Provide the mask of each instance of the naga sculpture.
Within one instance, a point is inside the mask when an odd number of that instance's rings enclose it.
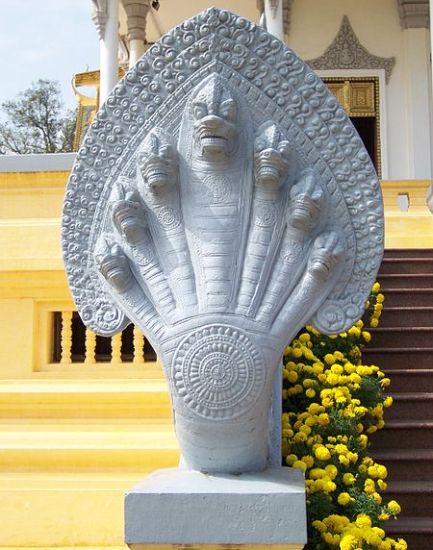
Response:
[[[383,241],[382,203],[377,178],[361,142],[340,106],[310,69],[290,50],[257,26],[226,11],[212,8],[179,26],[153,46],[117,86],[98,115],[78,155],[66,196],[63,225],[66,267],[77,306],[84,321],[99,334],[112,335],[132,322],[141,328],[162,359],[171,394],[176,432],[186,466],[201,471],[235,473],[263,470],[267,466],[270,404],[275,375],[284,347],[307,322],[328,333],[343,330],[359,318],[381,260]]]

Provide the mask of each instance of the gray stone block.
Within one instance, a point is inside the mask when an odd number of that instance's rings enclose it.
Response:
[[[235,475],[210,475],[191,470],[169,469],[156,471],[125,496],[125,543],[130,544],[302,544],[307,541],[304,477],[301,471],[283,467],[265,470],[259,473]]]

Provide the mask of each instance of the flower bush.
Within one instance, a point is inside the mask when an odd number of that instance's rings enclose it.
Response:
[[[400,507],[396,501],[384,502],[380,493],[386,489],[387,468],[373,460],[368,454],[369,441],[368,436],[384,426],[383,410],[392,405],[392,398],[383,393],[390,381],[376,365],[369,366],[362,364],[362,346],[372,339],[366,327],[378,327],[384,298],[379,283],[375,283],[363,318],[346,332],[333,336],[324,336],[310,326],[306,327],[285,350],[283,374],[283,458],[286,464],[305,471],[306,483],[309,543],[306,548],[313,550],[374,550],[404,550],[408,547],[404,540],[387,537],[383,526],[386,521],[400,512]]]

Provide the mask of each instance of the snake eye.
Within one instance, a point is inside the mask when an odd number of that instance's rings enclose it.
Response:
[[[236,118],[237,112],[237,108],[236,103],[232,100],[230,99],[223,102],[220,107],[219,113],[221,117],[225,119],[230,121],[234,121]]]
[[[203,118],[208,115],[208,110],[206,104],[202,103],[195,103],[193,107],[193,112],[195,120],[199,120]]]

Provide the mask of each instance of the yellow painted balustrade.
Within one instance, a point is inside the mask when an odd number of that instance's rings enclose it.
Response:
[[[432,180],[404,180],[400,181],[381,181],[385,211],[385,248],[433,248],[433,216],[427,207],[426,202],[427,191]]]

